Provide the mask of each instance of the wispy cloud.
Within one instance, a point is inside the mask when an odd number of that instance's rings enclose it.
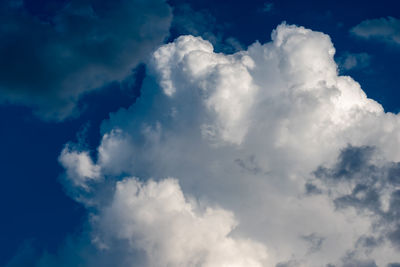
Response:
[[[272,2],[268,2],[264,3],[264,5],[262,9],[263,12],[269,12],[273,10],[274,8],[274,3]]]
[[[362,69],[366,68],[370,66],[371,57],[369,54],[365,53],[353,53],[345,52],[337,60],[339,68],[343,70]]]
[[[362,22],[354,27],[350,30],[352,34],[361,38],[368,39],[373,39],[379,41],[385,42],[389,44],[400,45],[400,20],[396,18],[392,17],[388,17],[386,18],[382,18],[366,20],[362,21]]]

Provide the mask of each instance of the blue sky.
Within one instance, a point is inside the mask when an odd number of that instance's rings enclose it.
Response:
[[[0,4],[0,55],[2,59],[0,65],[0,148],[0,209],[2,213],[0,232],[0,265],[21,266],[96,266],[95,256],[99,254],[107,266],[123,266],[141,264],[145,266],[179,266],[170,256],[170,251],[158,252],[166,257],[146,259],[141,250],[152,256],[145,246],[133,245],[140,250],[120,248],[144,237],[109,230],[130,221],[111,208],[120,205],[127,208],[126,215],[138,211],[119,200],[130,193],[124,190],[142,190],[144,195],[151,198],[153,191],[161,195],[166,187],[198,200],[193,210],[211,206],[215,209],[216,218],[234,228],[224,210],[232,211],[240,224],[237,231],[225,238],[239,247],[244,245],[231,236],[253,239],[256,244],[247,244],[253,252],[242,257],[264,264],[255,266],[312,266],[303,260],[306,254],[317,265],[327,258],[326,266],[399,266],[398,254],[400,221],[391,206],[386,210],[356,199],[357,190],[372,192],[381,184],[397,186],[399,156],[391,150],[399,150],[399,120],[384,117],[386,113],[367,126],[362,121],[374,121],[359,114],[378,113],[376,106],[366,108],[354,115],[361,121],[349,121],[350,126],[336,139],[322,138],[321,144],[338,141],[336,146],[321,149],[321,156],[306,144],[314,134],[297,125],[311,125],[294,116],[296,101],[287,106],[284,100],[271,116],[270,126],[287,115],[288,139],[257,139],[258,133],[275,128],[260,128],[252,142],[246,141],[256,127],[247,125],[261,117],[256,111],[230,120],[232,106],[243,113],[258,105],[241,93],[240,83],[233,93],[238,99],[211,98],[206,106],[219,114],[208,115],[198,105],[197,94],[183,94],[172,105],[157,94],[163,90],[168,95],[164,82],[173,84],[174,89],[204,87],[210,92],[219,86],[219,76],[205,76],[203,85],[197,76],[184,76],[189,68],[173,69],[185,65],[171,56],[168,67],[161,60],[169,53],[161,49],[159,58],[152,56],[153,51],[168,43],[175,44],[174,49],[193,49],[185,42],[173,41],[181,35],[199,36],[211,43],[215,52],[219,52],[229,63],[236,72],[236,60],[247,66],[244,59],[226,59],[239,51],[245,51],[257,41],[262,44],[271,42],[271,32],[284,22],[327,34],[336,50],[334,59],[338,65],[338,74],[351,76],[359,84],[368,97],[381,104],[385,112],[399,113],[400,109],[397,65],[400,59],[400,7],[396,1],[215,1],[94,1],[7,0]],[[304,182],[312,192],[333,192],[315,194],[331,199],[337,210],[353,208],[361,214],[371,212],[378,220],[373,222],[360,215],[356,221],[366,229],[371,225],[378,225],[394,231],[376,230],[382,235],[361,233],[354,245],[348,240],[340,240],[350,249],[319,255],[320,246],[330,244],[331,229],[299,230],[296,237],[311,243],[309,252],[294,254],[295,244],[280,254],[273,252],[271,242],[278,246],[290,241],[289,237],[280,239],[267,232],[257,239],[257,226],[273,224],[265,218],[244,219],[255,215],[254,203],[284,203],[290,197],[269,199],[260,196],[238,203],[235,193],[250,176],[246,171],[273,181],[293,176],[282,169],[309,175]],[[226,154],[234,155],[232,162],[243,168],[243,175],[226,184],[217,178],[229,175],[211,164],[223,165]],[[220,150],[200,149],[208,143],[193,133],[205,125],[213,126],[211,141]],[[330,47],[324,37],[306,33],[304,38],[317,41],[299,45],[299,50],[308,45]],[[250,71],[250,77],[259,88],[272,88],[277,81],[260,78]],[[158,124],[170,134],[158,138],[166,144],[157,146],[139,135],[159,136]],[[164,115],[175,108],[189,111],[174,124]],[[291,144],[304,142],[304,147],[295,146],[276,151],[270,149],[269,143],[287,142]],[[374,236],[374,253],[359,252],[362,241]],[[261,73],[269,72],[269,62],[261,68],[257,60],[259,51],[255,47],[249,54]],[[348,195],[333,188],[340,188],[342,181],[354,181],[354,187]],[[114,151],[110,147],[127,136],[126,150]],[[259,182],[247,180],[244,191],[252,195]],[[275,185],[286,193],[297,186],[284,187],[290,182],[280,182]],[[382,180],[356,180],[375,172]],[[265,247],[271,261],[265,263],[258,243]],[[217,266],[211,259],[227,255],[214,255],[199,265]],[[192,231],[220,231],[210,224]],[[280,168],[260,171],[276,159]],[[290,59],[297,49],[273,56]],[[77,165],[82,159],[89,169],[83,174]],[[318,112],[310,106],[298,108],[297,112]],[[293,213],[288,207],[287,216],[277,217],[277,221],[287,221]],[[124,178],[133,176],[144,183],[140,186]],[[181,169],[170,162],[172,158],[189,167]],[[317,108],[319,113],[330,113],[328,104]],[[302,162],[305,157],[326,159],[322,161]],[[265,204],[259,205],[272,214],[280,214]],[[102,159],[101,149],[116,161]],[[337,234],[355,233],[351,224],[344,231]],[[150,177],[157,181],[156,189],[147,182]],[[289,70],[285,77],[290,81],[296,73]],[[389,203],[395,203],[395,192],[390,192]],[[257,143],[267,151],[265,155],[256,149]],[[161,180],[168,177],[176,178],[181,187],[176,187],[175,180]],[[139,208],[150,209],[151,199]],[[383,201],[386,191],[375,191]],[[374,133],[369,136],[359,134],[367,129]],[[126,161],[136,166],[132,169],[121,163]],[[105,249],[108,245],[118,247],[119,251]],[[93,216],[103,223],[98,225],[91,220]],[[389,262],[374,256],[382,253]],[[194,46],[204,47],[200,42],[192,40]],[[192,229],[182,234],[191,238]],[[192,180],[185,178],[189,173],[193,169]],[[207,217],[200,213],[198,217],[207,222]],[[386,129],[376,133],[370,128]],[[310,169],[298,170],[301,164]],[[169,237],[168,227],[161,225]],[[185,265],[192,260],[180,259]],[[140,225],[141,219],[131,218]],[[240,81],[248,79],[244,73]],[[199,123],[204,115],[206,123]]]

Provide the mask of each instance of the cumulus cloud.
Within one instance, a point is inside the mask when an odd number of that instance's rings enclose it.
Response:
[[[0,67],[0,83],[1,101],[26,105],[34,108],[35,113],[45,119],[63,119],[71,115],[77,115],[76,104],[82,94],[103,86],[105,83],[123,79],[129,75],[131,70],[147,56],[167,36],[171,18],[171,12],[169,7],[163,0],[141,1],[132,0],[104,1],[91,0],[87,1],[67,1],[63,6],[44,1],[43,9],[48,8],[47,16],[43,17],[40,13],[36,14],[25,6],[23,1],[15,1],[7,0],[0,3],[0,56],[2,60]]]
[[[281,24],[272,32],[272,41],[264,44],[256,42],[246,50],[231,54],[215,53],[210,43],[198,37],[182,36],[154,52],[149,68],[149,75],[144,81],[141,96],[135,104],[112,114],[102,125],[103,140],[95,153],[67,146],[59,158],[66,170],[65,179],[79,183],[68,183],[73,196],[94,211],[90,222],[93,242],[102,250],[121,248],[119,256],[131,264],[139,262],[143,266],[224,266],[252,266],[386,266],[400,261],[397,244],[397,176],[396,166],[400,160],[400,115],[385,113],[381,105],[366,96],[358,83],[348,76],[340,76],[334,58],[335,49],[328,35],[297,26]]]
[[[381,18],[361,21],[362,22],[351,29],[351,33],[361,38],[368,39],[374,39],[385,42],[389,44],[400,45],[400,20],[396,18],[390,16],[386,18]]]

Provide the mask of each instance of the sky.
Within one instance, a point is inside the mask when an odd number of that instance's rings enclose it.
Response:
[[[5,0],[0,2],[0,192],[0,266],[206,266],[340,267],[361,266],[398,267],[400,263],[400,94],[398,83],[400,52],[400,5],[394,1],[277,1],[83,0]]]

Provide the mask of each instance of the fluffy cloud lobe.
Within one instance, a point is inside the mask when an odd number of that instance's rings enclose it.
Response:
[[[149,75],[144,82],[141,98],[132,107],[115,112],[102,126],[103,139],[98,149],[97,160],[88,160],[89,151],[74,151],[67,146],[59,159],[66,169],[66,181],[77,181],[70,189],[74,197],[96,212],[91,225],[99,247],[110,249],[109,242],[128,242],[127,247],[144,251],[147,256],[146,266],[304,266],[383,266],[399,263],[398,250],[391,239],[397,233],[374,235],[377,218],[366,211],[378,212],[369,201],[368,190],[357,184],[362,184],[372,190],[381,182],[370,182],[368,177],[354,173],[363,173],[368,166],[387,166],[400,161],[400,116],[390,113],[385,113],[381,105],[366,96],[359,84],[350,77],[338,75],[337,66],[333,58],[335,51],[329,36],[300,27],[281,24],[272,34],[272,41],[265,44],[255,43],[246,50],[230,55],[214,52],[211,43],[192,36],[181,36],[171,43],[161,46],[153,55]],[[378,196],[390,211],[394,199],[393,192],[381,189]],[[373,151],[366,165],[362,152],[356,153],[351,148],[372,147]],[[362,240],[372,236],[380,239],[376,246],[361,246]],[[341,165],[344,171],[336,171]],[[333,179],[335,175],[343,178]]]
[[[246,266],[264,266],[266,255],[265,247],[251,241],[238,239],[228,236],[236,225],[233,214],[224,210],[207,207],[201,208],[194,200],[190,201],[186,200],[176,179],[166,179],[159,182],[149,181],[144,184],[133,178],[129,178],[117,183],[114,197],[110,206],[105,208],[100,218],[102,231],[108,237],[128,240],[132,248],[144,250],[148,256],[147,265],[152,266]]]

